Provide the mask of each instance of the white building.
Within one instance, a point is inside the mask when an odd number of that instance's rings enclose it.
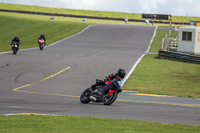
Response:
[[[180,27],[178,31],[178,47],[177,51],[180,52],[184,52],[194,54],[200,54],[200,27],[192,26],[188,26],[186,27]]]

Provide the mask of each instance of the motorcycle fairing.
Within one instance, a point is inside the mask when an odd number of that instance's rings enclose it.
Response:
[[[110,90],[109,95],[110,96],[112,96],[113,92],[118,92],[115,90]]]
[[[113,89],[113,85],[111,84],[107,84],[102,86],[101,87],[100,85],[99,90],[103,96],[108,90],[109,90]]]

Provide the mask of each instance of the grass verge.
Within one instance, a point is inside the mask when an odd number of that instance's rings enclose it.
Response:
[[[186,97],[200,97],[200,85],[199,87],[200,81],[200,65],[198,64],[185,63],[177,61],[163,59],[159,59],[157,54],[155,55],[148,55],[147,53],[138,65],[123,88],[126,90],[138,91],[142,93],[155,94]],[[162,31],[158,30],[150,50],[152,52],[158,52],[161,46],[161,41],[164,36],[169,32],[165,31]],[[177,33],[172,33],[172,36],[177,36]]]
[[[200,126],[194,126],[175,124],[162,124],[155,122],[145,122],[133,120],[119,120],[106,118],[86,117],[82,117],[60,116],[55,116],[33,115],[20,115],[8,116],[0,115],[0,132],[2,133],[6,132],[7,133],[12,133],[16,132],[25,133],[52,133],[56,132],[63,133],[61,132],[74,133],[92,133],[96,132],[97,133],[101,132],[108,133],[130,133],[135,132],[133,133],[142,132],[147,132],[160,133],[162,130],[162,133],[167,133],[171,132],[178,133],[199,133],[200,127]]]
[[[200,86],[199,88],[200,80],[200,65],[198,64],[194,64],[186,63],[170,60],[162,60],[158,58],[157,59],[158,55],[146,55],[141,61],[136,68],[127,82],[124,87],[124,89],[129,90],[138,91],[142,93],[155,94],[168,95],[172,96],[193,97],[200,97]]]
[[[62,13],[66,14],[83,15],[89,16],[106,17],[119,18],[123,18],[128,17],[130,19],[142,19],[142,15],[140,14],[132,13],[114,12],[99,11],[85,10],[68,9],[52,8],[43,7],[35,6],[18,5],[12,4],[2,4],[1,2],[0,7],[2,9],[9,9],[16,10],[33,11],[45,12],[54,13]],[[173,16],[172,19],[172,21],[177,22],[190,22],[190,20],[193,20],[200,21],[200,17],[196,17],[182,16]]]
[[[20,49],[27,48],[36,47],[38,46],[37,41],[38,37],[43,33],[44,33],[47,39],[47,44],[50,44],[54,42],[62,39],[66,37],[74,34],[81,31],[82,30],[89,25],[93,24],[91,23],[86,23],[79,21],[75,19],[72,21],[71,19],[65,18],[60,18],[59,20],[55,21],[50,21],[49,16],[31,15],[18,14],[10,13],[6,13],[0,12],[1,21],[0,22],[0,37],[1,35],[0,42],[0,52],[6,51],[10,51],[11,49],[11,45],[10,47],[11,41],[15,35],[18,35],[21,41]]]

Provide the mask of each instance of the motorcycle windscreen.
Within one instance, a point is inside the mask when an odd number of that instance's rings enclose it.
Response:
[[[18,42],[17,41],[13,41],[12,43],[12,47],[13,46],[17,45],[18,47]]]

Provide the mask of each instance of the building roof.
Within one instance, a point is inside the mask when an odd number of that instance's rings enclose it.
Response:
[[[183,27],[179,27],[179,29],[196,29],[194,30],[199,29],[200,29],[200,27],[196,26],[185,26]]]

